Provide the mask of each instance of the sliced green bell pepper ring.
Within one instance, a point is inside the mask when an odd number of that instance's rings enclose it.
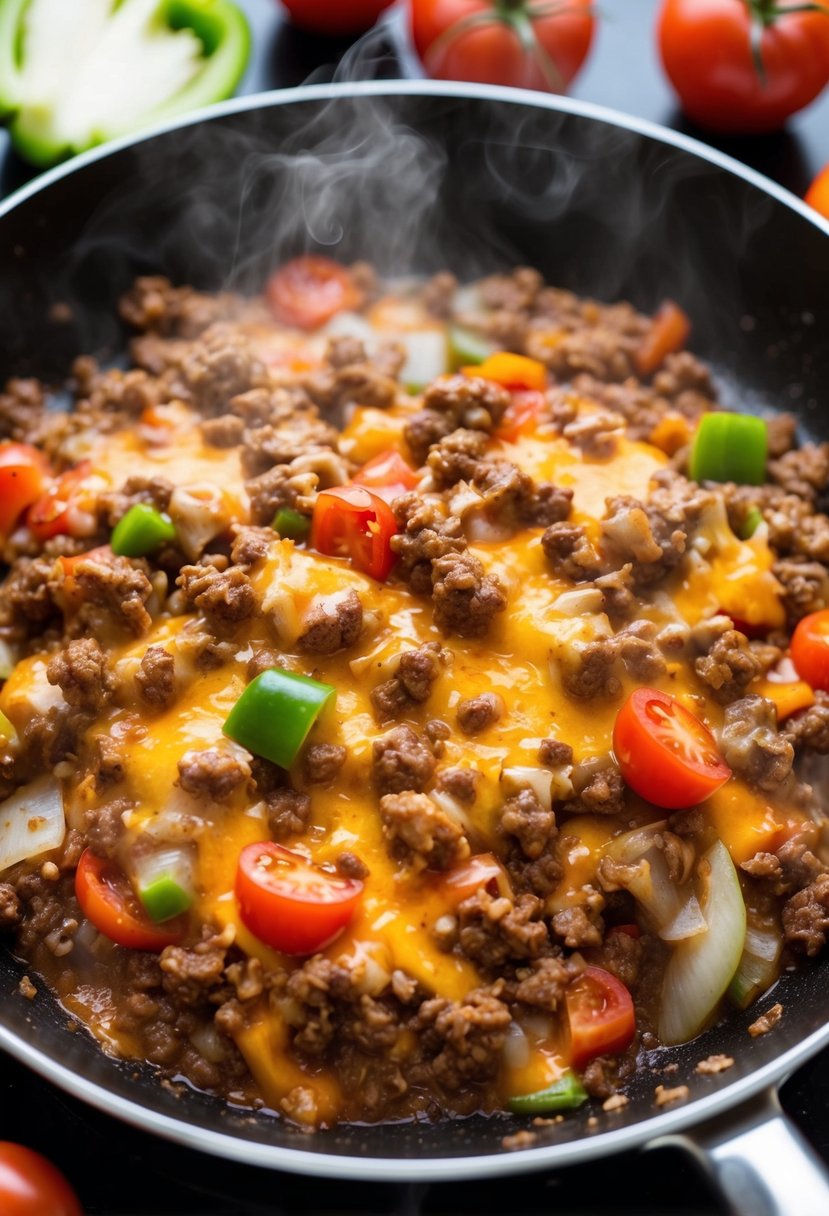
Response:
[[[118,523],[113,531],[111,538],[111,548],[117,556],[137,557],[154,553],[165,543],[176,541],[176,531],[170,517],[147,504],[139,503],[130,508]]]
[[[246,68],[250,50],[250,31],[244,15],[231,0],[159,0],[154,6],[146,0],[113,0],[108,13],[86,10],[80,1],[66,6],[72,18],[64,23],[48,19],[54,12],[43,0],[0,0],[0,115],[10,118],[10,135],[17,152],[37,166],[46,166],[110,139],[231,96]],[[118,70],[110,72],[114,87],[102,87],[96,55]]]
[[[280,537],[302,542],[308,538],[311,527],[311,521],[309,517],[295,510],[288,508],[282,508],[276,514],[272,523],[272,527]]]
[[[545,1089],[528,1094],[515,1096],[507,1102],[508,1109],[514,1113],[539,1115],[557,1111],[578,1109],[587,1099],[588,1095],[575,1073],[568,1071],[554,1083]]]
[[[224,725],[224,733],[255,755],[266,758],[286,769],[291,767],[314,722],[332,697],[336,697],[336,689],[303,675],[271,667],[259,675],[249,684],[233,708]]]
[[[765,481],[768,439],[766,422],[752,415],[716,411],[703,415],[693,441],[689,464],[690,477],[697,481],[733,482],[749,485],[760,485]]]

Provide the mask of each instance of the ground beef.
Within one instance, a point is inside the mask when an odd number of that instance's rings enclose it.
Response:
[[[542,854],[555,831],[555,818],[552,812],[544,807],[533,790],[527,787],[521,790],[506,801],[500,812],[500,827],[503,832],[516,838],[524,855],[530,859],[536,859]]]
[[[781,735],[791,743],[796,752],[807,749],[822,754],[829,753],[829,695],[821,690],[815,690],[816,701],[814,705],[786,720],[781,729]]]
[[[573,445],[577,447],[586,455],[594,459],[606,459],[613,455],[624,430],[625,418],[620,414],[606,410],[582,410],[574,420],[563,427],[563,435]]]
[[[532,962],[529,969],[522,968],[520,981],[516,986],[514,992],[515,1000],[533,1009],[537,1009],[552,1015],[562,1006],[568,984],[580,973],[581,968],[576,961],[557,957],[543,957]]]
[[[462,428],[488,431],[498,424],[510,403],[510,396],[507,390],[492,381],[478,376],[451,375],[441,377],[428,386],[423,396],[423,408],[448,417],[453,421],[453,429]]]
[[[701,680],[712,692],[716,700],[726,705],[741,697],[747,687],[760,672],[761,665],[749,647],[746,637],[735,629],[727,628],[715,639],[708,652],[695,660],[694,669]]]
[[[464,805],[471,806],[476,798],[480,774],[475,768],[458,768],[442,769],[438,774],[436,784],[437,789],[448,794],[458,802]]]
[[[220,415],[227,412],[228,404],[232,398],[256,386],[265,376],[264,368],[253,353],[246,339],[232,327],[217,323],[206,330],[188,349],[181,363],[181,373],[184,387],[195,406],[207,416]]]
[[[538,751],[538,762],[548,768],[556,769],[572,765],[573,759],[573,750],[570,745],[554,738],[546,738],[541,740]]]
[[[598,554],[588,539],[585,528],[581,525],[573,524],[561,521],[548,527],[542,537],[542,547],[557,577],[575,582],[581,582],[591,579],[601,571],[601,562]]]
[[[432,581],[435,624],[446,634],[454,633],[464,637],[481,637],[488,631],[492,618],[507,607],[507,598],[497,575],[486,575],[479,559],[469,552],[454,553],[450,552],[432,563]]]
[[[487,437],[486,432],[459,428],[438,441],[429,451],[426,462],[436,488],[440,490],[454,486],[461,480],[469,482],[474,478],[476,468],[484,455],[487,445]]]
[[[0,395],[0,438],[32,443],[37,435],[44,412],[45,404],[45,396],[42,384],[36,379],[13,379],[9,380]]]
[[[134,505],[145,504],[153,507],[160,512],[167,512],[174,487],[166,478],[159,476],[148,477],[134,476],[127,479],[118,492],[104,493],[98,499],[98,513],[103,514],[109,527],[113,528]]]
[[[58,612],[50,581],[54,564],[47,559],[19,557],[0,586],[0,624],[9,629],[14,637],[21,639],[38,634]]]
[[[641,940],[624,931],[615,929],[607,933],[596,960],[599,966],[612,973],[629,989],[634,989],[638,981],[643,954],[643,946]]]
[[[615,1063],[611,1058],[604,1056],[598,1056],[591,1060],[584,1070],[582,1077],[582,1083],[590,1097],[604,1102],[616,1092],[615,1078],[616,1069]]]
[[[493,992],[476,988],[458,1003],[439,997],[422,1002],[416,1018],[421,1050],[429,1059],[429,1076],[442,1091],[452,1093],[465,1088],[472,1083],[485,1081],[495,1076],[500,1068],[503,1049],[511,1019],[507,1006]]]
[[[570,513],[573,491],[559,488],[550,483],[535,484],[531,477],[511,462],[503,460],[482,460],[475,467],[473,473],[473,487],[481,497],[484,509],[488,518],[502,527],[516,528],[522,526],[548,526],[567,519]]]
[[[136,804],[124,798],[120,798],[96,808],[89,808],[84,814],[83,826],[86,842],[96,855],[110,858],[114,857],[125,830],[124,816],[134,809]]]
[[[91,713],[99,713],[112,698],[118,684],[105,653],[94,638],[84,638],[69,642],[65,649],[52,656],[47,666],[47,677],[50,684],[59,686],[67,704]]]
[[[817,955],[825,944],[827,931],[829,931],[829,873],[823,873],[809,886],[795,894],[783,907],[783,928],[786,942],[805,952],[810,957]]]
[[[124,767],[121,748],[118,741],[107,735],[99,735],[90,740],[94,757],[93,764],[97,789],[116,783],[122,779],[124,774]]]
[[[388,794],[380,799],[380,808],[384,835],[392,855],[416,869],[444,870],[469,856],[470,848],[460,826],[442,810],[426,795],[407,790],[401,793]]]
[[[163,990],[180,1006],[195,1007],[208,1003],[218,1004],[225,996],[224,970],[226,959],[226,946],[223,941],[205,927],[205,936],[192,948],[175,945],[166,946],[159,957]]]
[[[773,566],[773,573],[782,585],[783,591],[782,598],[789,625],[794,625],[804,616],[823,609],[829,606],[829,572],[824,565],[817,561],[810,561],[800,557],[794,557],[776,561]]]
[[[567,947],[573,949],[581,949],[600,946],[603,938],[603,926],[600,917],[597,924],[590,917],[583,906],[574,906],[555,913],[552,918],[552,928],[556,935],[561,938]]]
[[[143,567],[124,557],[101,557],[91,554],[78,560],[73,570],[73,577],[85,602],[79,614],[80,620],[94,622],[102,611],[110,621],[137,635],[144,633],[150,628],[152,620],[144,605],[152,593],[152,586]]]
[[[361,600],[353,588],[342,595],[313,602],[304,622],[304,629],[297,641],[298,648],[306,653],[328,655],[353,645],[361,635],[363,624],[363,612]]]
[[[0,931],[7,931],[15,929],[19,926],[22,918],[22,908],[20,900],[14,888],[10,883],[2,882],[0,886]]]
[[[245,427],[243,419],[232,413],[226,413],[213,418],[206,419],[201,426],[202,437],[206,445],[221,449],[234,448],[242,443]]]
[[[188,750],[178,762],[179,783],[185,791],[199,798],[205,797],[215,801],[223,801],[231,797],[234,792],[249,781],[251,774],[251,766],[236,750],[215,747],[201,750]]]
[[[411,727],[403,725],[394,728],[373,743],[372,777],[375,785],[381,795],[402,793],[409,791],[422,792],[432,779],[436,764],[433,753]]]
[[[482,887],[458,906],[459,944],[464,954],[484,967],[497,972],[510,960],[531,960],[539,957],[549,949],[548,931],[543,919],[543,904],[536,896],[528,894],[520,895],[515,902],[504,896],[493,897]]]
[[[751,693],[726,707],[720,737],[720,743],[724,759],[731,769],[739,774],[752,784],[764,790],[774,790],[791,772],[794,755],[792,744],[785,736],[778,734],[776,710],[773,702]]]
[[[625,786],[617,765],[611,757],[597,757],[574,766],[571,778],[575,796],[564,804],[563,811],[568,814],[593,814],[616,815],[623,813],[625,806]]]
[[[655,623],[644,618],[633,622],[627,627],[616,634],[616,646],[618,654],[628,674],[640,684],[651,685],[666,671],[666,663],[656,644],[658,631]]]
[[[433,685],[439,674],[441,660],[451,657],[436,643],[427,643],[417,649],[405,652],[401,655],[395,675],[372,690],[371,700],[379,720],[385,722],[398,717],[413,706],[425,703],[428,699]]]
[[[618,653],[617,645],[614,638],[600,638],[594,641],[585,643],[574,643],[558,653],[563,688],[568,695],[577,699],[591,700],[595,698],[616,698],[621,692],[621,682],[616,672]]]
[[[346,748],[342,745],[326,743],[315,743],[308,746],[305,751],[303,758],[303,774],[305,781],[311,784],[328,784],[334,780],[345,762],[347,755]]]
[[[216,320],[232,316],[238,309],[238,297],[228,294],[203,294],[188,286],[175,287],[163,276],[142,276],[137,279],[130,290],[119,300],[119,313],[127,324],[138,330],[151,330],[162,334],[191,338],[195,337]]]
[[[454,297],[458,287],[458,281],[453,274],[446,272],[439,272],[426,281],[423,285],[420,293],[424,306],[432,315],[441,319],[447,319],[451,317]]]
[[[303,504],[308,502],[315,492],[319,480],[316,473],[292,468],[288,465],[277,465],[261,475],[246,481],[245,487],[250,499],[251,521],[257,525],[271,525],[276,513],[283,508],[302,509]]]
[[[775,853],[761,852],[741,864],[741,869],[752,877],[767,883],[776,896],[789,895],[806,887],[827,871],[827,866],[815,853],[817,830],[814,825],[804,833],[797,833],[783,843]]]
[[[791,450],[776,459],[769,460],[767,471],[769,480],[778,485],[787,493],[792,494],[811,504],[826,488],[829,483],[829,442],[818,445],[808,443],[799,448]]]
[[[429,594],[432,589],[432,563],[445,556],[462,552],[467,546],[460,521],[456,516],[447,515],[442,502],[423,498],[413,492],[402,496],[394,501],[393,508],[399,533],[391,538],[391,548],[398,558],[394,573],[409,584],[415,594]]]
[[[471,698],[463,699],[458,703],[456,711],[457,721],[460,728],[465,734],[472,735],[478,734],[495,724],[502,717],[505,708],[503,700],[497,693],[483,693]]]
[[[249,579],[243,570],[235,566],[222,571],[211,565],[184,565],[176,581],[188,605],[199,610],[211,628],[222,635],[232,631],[242,622],[251,618],[257,609],[257,596]]]
[[[682,512],[665,511],[664,505],[644,504],[631,496],[618,496],[607,500],[606,515],[601,525],[603,549],[611,562],[617,567],[630,563],[634,586],[638,589],[654,586],[681,561],[685,552],[688,535],[679,521],[686,523]]]
[[[311,801],[307,794],[288,788],[280,788],[272,791],[265,799],[266,803],[269,829],[273,839],[278,840],[304,831],[308,824],[311,814]]]
[[[231,549],[231,563],[248,569],[267,556],[275,538],[273,530],[265,527],[237,527]]]

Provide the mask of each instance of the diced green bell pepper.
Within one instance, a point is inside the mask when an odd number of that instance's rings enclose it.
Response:
[[[734,482],[747,485],[760,485],[765,481],[767,450],[767,426],[763,420],[751,415],[717,411],[703,415],[693,441],[689,464],[690,476],[697,481]]]
[[[147,504],[139,503],[130,508],[118,523],[113,531],[111,538],[111,548],[116,555],[131,557],[143,556],[154,553],[166,543],[176,541],[176,531],[170,517]]]
[[[250,34],[246,19],[233,0],[0,0],[0,114],[8,118],[11,140],[20,155],[38,166],[46,166],[108,140],[231,96],[246,67],[250,51]]]
[[[147,912],[153,920],[160,923],[179,915],[188,910],[192,903],[192,896],[170,875],[160,875],[140,891],[140,899]]]
[[[747,540],[753,536],[757,529],[764,521],[764,517],[760,509],[756,507],[750,508],[740,529],[740,535],[742,539]]]
[[[450,369],[455,372],[464,366],[479,365],[494,352],[495,347],[483,337],[471,331],[458,326],[450,326],[448,332],[448,345]]]
[[[543,1090],[528,1094],[513,1097],[507,1103],[509,1110],[516,1114],[541,1115],[552,1112],[578,1109],[587,1099],[588,1095],[575,1073],[568,1071],[552,1085]]]
[[[336,697],[336,689],[303,675],[271,667],[259,675],[249,684],[235,705],[225,723],[224,733],[255,755],[266,758],[286,769],[291,767],[314,722],[332,697]]]
[[[276,513],[272,525],[273,529],[283,538],[291,539],[295,541],[304,541],[310,533],[311,521],[309,517],[295,510],[288,508],[282,508]]]

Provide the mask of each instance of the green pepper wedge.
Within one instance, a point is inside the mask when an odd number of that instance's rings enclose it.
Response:
[[[138,503],[131,507],[114,528],[111,538],[111,546],[114,553],[119,556],[137,557],[155,553],[163,544],[176,541],[176,530],[169,516],[160,512],[148,504]]]
[[[309,517],[291,508],[281,508],[276,514],[272,523],[273,530],[283,539],[291,539],[297,542],[306,540],[310,534],[311,526],[311,521]]]
[[[761,485],[765,480],[768,441],[766,423],[756,416],[720,411],[715,411],[702,416],[693,441],[689,461],[689,474],[694,481],[734,482],[745,485]]]
[[[337,691],[333,687],[300,674],[270,667],[254,679],[247,687],[232,709],[223,728],[226,735],[255,755],[268,759],[285,769],[291,767],[314,722]]]
[[[55,7],[46,0],[0,0],[0,115],[8,118],[11,141],[20,155],[42,168],[107,140],[229,97],[235,90],[248,62],[251,42],[247,20],[232,0],[111,0],[108,10],[79,3],[65,5],[66,20],[55,20]],[[102,62],[110,69],[115,61],[114,88],[99,74]]]
[[[567,1071],[554,1083],[543,1090],[524,1095],[518,1095],[511,1098],[507,1104],[509,1110],[516,1114],[541,1115],[552,1112],[576,1109],[586,1102],[588,1095],[575,1073]]]

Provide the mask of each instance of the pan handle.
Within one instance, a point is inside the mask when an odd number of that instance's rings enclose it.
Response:
[[[781,1109],[777,1091],[772,1089],[730,1110],[723,1115],[685,1133],[658,1138],[648,1144],[649,1148],[670,1143],[692,1153],[724,1195],[736,1216],[825,1216],[829,1213],[829,1170]]]

